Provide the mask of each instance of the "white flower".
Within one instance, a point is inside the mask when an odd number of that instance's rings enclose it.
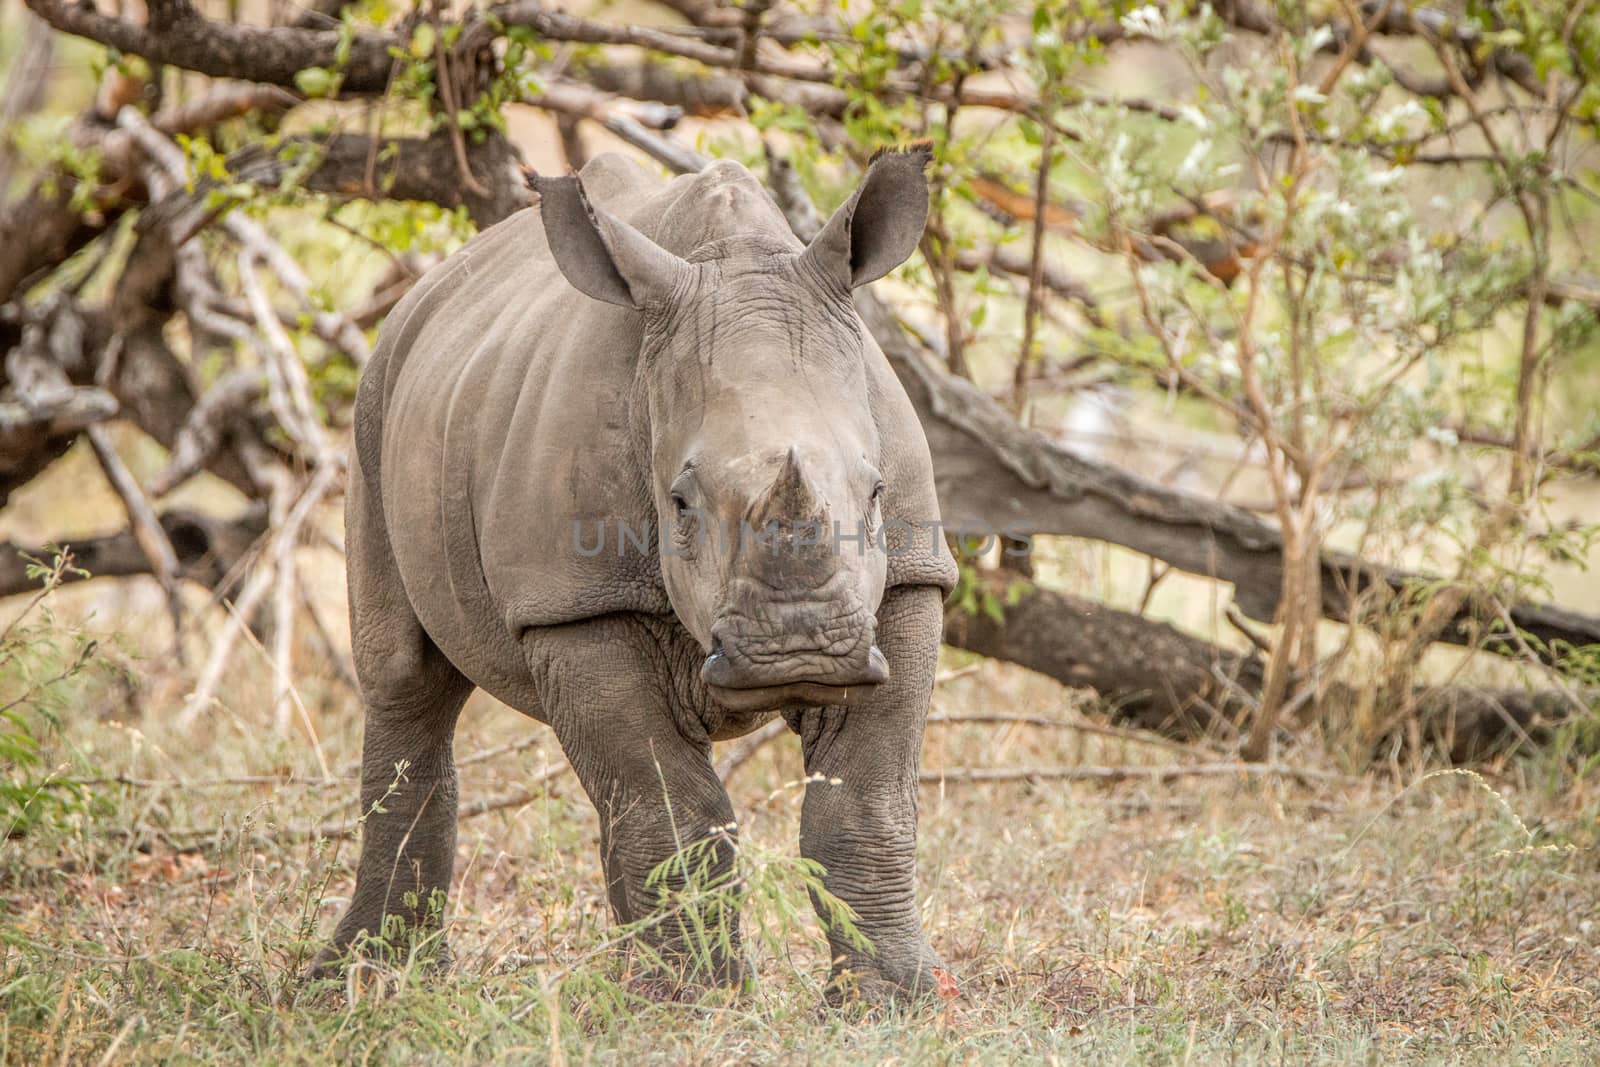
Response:
[[[1181,180],[1192,180],[1199,176],[1201,167],[1211,148],[1211,140],[1202,138],[1195,143],[1178,168],[1176,177]]]
[[[1201,130],[1209,129],[1209,120],[1195,105],[1185,104],[1178,108],[1179,115],[1187,122]]]
[[[1405,168],[1399,165],[1382,169],[1375,169],[1369,172],[1366,177],[1367,184],[1374,188],[1384,188],[1394,185],[1404,176]]]
[[[1380,136],[1391,137],[1404,133],[1410,123],[1414,120],[1427,117],[1427,111],[1413,99],[1407,99],[1401,104],[1382,113],[1375,124],[1375,130]]]
[[[1121,26],[1131,36],[1142,36],[1160,40],[1166,35],[1167,29],[1163,14],[1156,5],[1148,4],[1131,11],[1120,19]]]
[[[1297,86],[1290,97],[1296,102],[1315,104],[1326,103],[1327,97],[1312,86],[1302,84]]]
[[[1436,443],[1448,448],[1455,448],[1459,443],[1459,438],[1456,432],[1448,427],[1436,425],[1430,425],[1424,429],[1425,436]]]

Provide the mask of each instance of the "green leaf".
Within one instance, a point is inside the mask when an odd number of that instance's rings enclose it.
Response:
[[[411,55],[419,59],[432,55],[434,50],[436,38],[433,26],[428,23],[421,23],[413,32],[410,44]]]
[[[343,77],[328,68],[312,67],[299,70],[294,76],[295,87],[305,96],[312,99],[336,96]]]

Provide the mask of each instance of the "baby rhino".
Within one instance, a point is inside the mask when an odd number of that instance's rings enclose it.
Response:
[[[733,871],[734,812],[710,761],[711,741],[736,737],[779,715],[800,736],[807,775],[799,850],[825,867],[826,890],[849,905],[871,948],[833,928],[834,992],[851,989],[873,999],[934,990],[939,962],[921,930],[914,890],[918,760],[941,629],[941,605],[957,574],[942,538],[927,445],[910,403],[852,306],[851,290],[888,273],[917,247],[927,216],[924,148],[877,155],[854,194],[803,247],[763,188],[743,166],[723,161],[665,184],[628,160],[601,156],[574,177],[532,179],[540,203],[488,230],[426,276],[388,318],[358,393],[346,522],[353,645],[366,712],[361,801],[367,817],[354,896],[318,966],[327,970],[383,932],[435,925],[454,862],[458,788],[451,743],[460,708],[476,686],[552,728],[600,817],[602,858],[611,908],[622,924],[649,919],[664,899],[650,872],[689,844],[716,879]],[[680,980],[727,983],[742,979],[736,915],[668,915],[639,934]]]

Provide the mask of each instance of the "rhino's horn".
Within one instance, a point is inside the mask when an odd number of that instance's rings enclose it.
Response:
[[[782,468],[757,509],[759,521],[795,522],[819,519],[823,507],[804,472],[797,449],[791,445]]]

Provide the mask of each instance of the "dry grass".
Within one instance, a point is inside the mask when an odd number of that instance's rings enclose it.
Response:
[[[442,978],[411,968],[337,989],[305,987],[295,976],[351,886],[354,845],[295,837],[282,828],[354,815],[354,780],[320,781],[307,739],[267,736],[269,671],[242,662],[222,710],[196,734],[178,735],[162,725],[183,687],[144,662],[138,690],[100,682],[88,687],[51,754],[63,764],[141,780],[100,785],[100,806],[6,844],[0,868],[0,1047],[5,1063],[184,1062],[834,1062],[1589,1061],[1600,1054],[1600,786],[1534,759],[1503,768],[1492,781],[1452,774],[1401,787],[1376,776],[1357,785],[1194,779],[1162,786],[928,785],[922,799],[924,921],[964,987],[959,1001],[870,1020],[816,1010],[825,963],[802,893],[786,871],[798,817],[798,752],[792,737],[774,741],[738,772],[731,787],[757,872],[746,924],[766,937],[757,992],[693,1005],[647,1003],[616,985],[596,853],[597,820],[569,774],[557,774],[532,802],[464,822],[449,929],[458,965]],[[929,730],[927,767],[1182,761],[1154,745],[1024,726],[940,725]],[[989,663],[940,688],[939,711],[1061,712],[1069,697],[1049,682]],[[330,676],[301,678],[329,765],[346,774],[359,749],[355,702]],[[562,758],[547,732],[528,747],[468,764],[463,802],[506,794]],[[544,730],[479,696],[466,712],[458,753],[486,752]]]

